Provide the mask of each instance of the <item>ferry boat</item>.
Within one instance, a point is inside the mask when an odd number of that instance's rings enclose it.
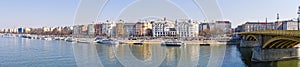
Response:
[[[77,40],[77,43],[90,43],[90,41],[86,40]]]
[[[103,41],[103,38],[100,38],[96,37],[94,41],[95,43],[99,43],[99,42]]]
[[[70,42],[76,42],[76,40],[72,38],[66,38],[65,41]]]
[[[103,44],[119,44],[114,40],[109,39],[105,39],[101,41],[96,42],[98,43]]]
[[[180,41],[165,41],[167,42],[163,42],[162,45],[167,46],[181,46],[186,44]]]
[[[143,45],[144,40],[141,40],[141,41],[133,43],[135,45]]]

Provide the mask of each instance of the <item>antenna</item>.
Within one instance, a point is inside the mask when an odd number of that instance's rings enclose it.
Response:
[[[279,13],[277,13],[277,19],[276,17],[277,21],[278,22],[280,18]]]

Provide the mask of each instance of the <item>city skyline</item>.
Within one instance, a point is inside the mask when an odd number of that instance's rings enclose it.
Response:
[[[0,18],[1,18],[0,23],[2,23],[1,28],[6,28],[29,27],[42,27],[46,26],[50,27],[61,26],[67,26],[72,25],[74,21],[74,17],[76,13],[76,10],[79,5],[80,0],[67,0],[63,1],[57,0],[51,0],[41,1],[29,0],[25,1],[17,0],[11,0],[9,1],[5,1],[1,2],[2,10]],[[298,5],[299,1],[295,0],[290,1],[272,0],[261,1],[257,0],[249,1],[240,1],[228,0],[224,1],[220,0],[216,0],[218,4],[223,16],[223,20],[230,20],[232,23],[232,27],[236,27],[236,26],[244,23],[247,21],[265,21],[265,18],[267,18],[271,21],[276,21],[276,14],[279,12],[281,20],[286,20],[290,19],[297,18],[297,12],[299,4]],[[201,21],[205,20],[203,16],[198,16],[202,14],[201,13],[199,9],[195,9],[195,7],[188,7],[188,5],[192,3],[192,0],[188,1],[170,0],[175,3],[181,3],[177,5],[187,5],[185,9],[191,9],[185,12],[191,17],[187,19],[192,19],[197,21]],[[130,3],[128,2],[123,2],[119,1],[119,2],[111,4],[111,6],[106,6],[112,8],[107,11],[112,10],[116,10],[108,12],[103,11],[104,14],[100,15],[99,21],[111,20],[116,16],[114,11],[121,11],[117,10],[123,5],[117,5],[123,3]],[[96,19],[89,22],[85,22],[86,24],[91,23],[96,20]],[[110,0],[110,2],[114,2],[117,0]],[[176,18],[179,19],[185,19],[187,18]],[[290,5],[282,5],[287,3]],[[108,9],[107,7],[103,9]],[[133,1],[135,0],[128,0]],[[127,19],[122,19],[125,20]]]

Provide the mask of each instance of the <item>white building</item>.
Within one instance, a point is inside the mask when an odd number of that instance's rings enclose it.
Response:
[[[43,32],[50,32],[51,30],[51,29],[47,27],[43,27],[42,30],[43,28]]]
[[[95,35],[95,29],[94,24],[88,24],[88,25],[87,29],[88,27],[87,34],[91,36]]]
[[[153,37],[168,36],[173,36],[177,34],[172,31],[174,30],[170,30],[175,28],[175,25],[173,21],[168,21],[165,19],[163,20],[158,20],[150,22],[152,23],[152,31]]]
[[[180,20],[176,20],[175,23],[177,32],[177,36],[182,37],[197,37],[198,33],[198,23],[194,21],[190,20],[182,19]]]
[[[298,30],[298,24],[296,23],[299,23],[295,20],[288,20],[286,21],[279,21],[275,23],[276,25],[276,29],[279,30]]]
[[[231,22],[229,21],[216,21],[216,28],[215,28],[217,32],[215,32],[219,35],[223,35],[230,34],[231,30]]]
[[[133,28],[135,24],[136,23],[125,23],[124,26],[125,30],[124,28],[124,32],[125,34],[123,35],[128,36],[133,36],[134,34],[134,28]]]
[[[102,23],[102,34],[106,36],[113,36],[115,34],[114,29],[116,25],[114,25],[116,24],[111,21],[106,21],[108,22]]]
[[[79,27],[79,25],[75,25],[74,27],[73,25],[73,34],[76,35],[80,34],[80,30],[81,31]]]

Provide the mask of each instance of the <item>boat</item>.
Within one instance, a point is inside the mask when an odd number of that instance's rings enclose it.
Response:
[[[141,41],[133,43],[135,45],[143,45],[144,40]]]
[[[77,43],[90,43],[90,41],[86,40],[78,40]]]
[[[54,40],[50,37],[46,37],[44,38],[42,39],[44,40]]]
[[[97,43],[104,44],[118,44],[115,40],[107,39],[103,39],[105,40],[97,41]]]
[[[165,41],[167,42],[163,42],[162,45],[167,46],[181,46],[186,44],[180,41]]]
[[[103,38],[100,38],[96,37],[94,41],[96,43],[103,41]]]
[[[66,38],[65,41],[70,42],[76,42],[76,40],[72,38]]]

